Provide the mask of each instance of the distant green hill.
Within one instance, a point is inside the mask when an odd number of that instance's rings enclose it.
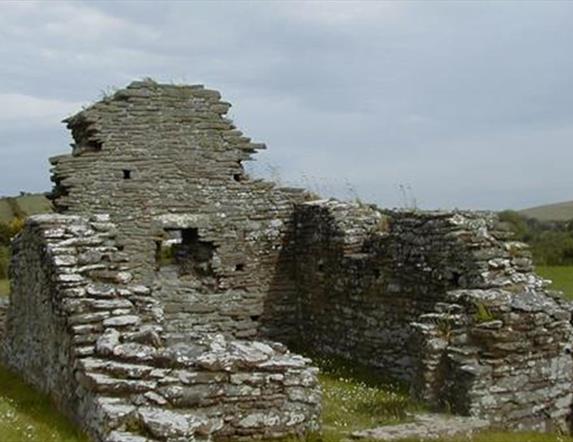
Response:
[[[526,209],[519,211],[520,214],[527,217],[536,219],[540,221],[568,221],[573,219],[573,200],[568,202],[565,202],[540,206]]]
[[[23,217],[43,213],[47,213],[52,211],[51,202],[42,194],[28,194],[15,197],[0,197],[0,222],[8,222],[15,217],[19,216]]]

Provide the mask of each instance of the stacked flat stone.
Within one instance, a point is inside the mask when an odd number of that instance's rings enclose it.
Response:
[[[486,416],[494,427],[528,430],[568,432],[573,393],[571,387],[573,380],[573,362],[570,349],[573,330],[571,323],[571,306],[562,299],[552,297],[541,291],[522,291],[516,292],[500,289],[483,290],[459,290],[448,292],[444,303],[437,304],[435,312],[421,316],[418,323],[413,324],[419,335],[418,345],[419,355],[418,379],[414,384],[418,395],[429,403],[442,407],[446,405],[456,413],[477,416]]]
[[[229,340],[222,335],[191,334],[185,343],[166,345],[162,307],[148,287],[133,284],[126,254],[118,250],[115,238],[117,230],[106,215],[85,216],[41,215],[30,218],[23,232],[15,241],[11,273],[13,280],[6,334],[2,346],[2,362],[53,398],[58,407],[83,427],[94,440],[110,442],[183,440],[221,438],[246,439],[300,435],[319,428],[320,396],[316,369],[309,366],[309,360],[292,354],[281,344],[252,341]]]
[[[167,319],[165,326],[175,340],[196,329],[247,339],[261,334],[286,337],[295,326],[293,307],[294,283],[291,272],[293,258],[284,246],[285,238],[291,235],[293,206],[308,197],[301,189],[277,188],[273,183],[250,179],[243,169],[243,162],[249,160],[254,152],[265,148],[265,144],[252,142],[225,117],[231,105],[221,100],[219,92],[196,85],[187,86],[160,84],[150,81],[138,81],[66,120],[74,138],[73,154],[52,157],[54,189],[51,195],[58,212],[73,214],[109,213],[118,230],[118,242],[130,258],[130,268],[136,283],[153,286],[156,297],[162,301]],[[197,228],[200,241],[211,243],[215,250],[212,278],[202,280],[186,277],[176,277],[166,269],[161,273],[156,272],[156,242],[165,230]],[[179,217],[174,223],[165,222],[165,216]]]
[[[487,419],[496,427],[544,430],[565,430],[572,403],[573,370],[571,354],[571,303],[544,289],[546,282],[533,273],[531,255],[526,245],[512,241],[508,229],[490,212],[470,212],[382,211],[373,206],[326,200],[305,203],[297,207],[295,236],[298,256],[297,278],[299,298],[300,333],[314,350],[358,361],[411,383],[414,395],[439,408]]]
[[[148,80],[134,83],[66,120],[74,138],[73,153],[53,158],[54,206],[64,215],[33,217],[15,243],[11,270],[12,292],[1,356],[9,365],[46,392],[97,441],[177,441],[193,439],[253,439],[298,435],[317,429],[320,397],[315,371],[306,360],[267,339],[304,344],[319,353],[333,354],[374,367],[387,375],[411,382],[414,394],[437,406],[483,418],[503,427],[544,429],[562,428],[571,409],[570,304],[546,291],[544,281],[534,274],[530,253],[524,244],[512,241],[508,229],[489,212],[383,211],[372,205],[324,200],[308,202],[309,195],[299,189],[278,188],[272,183],[248,178],[241,163],[265,145],[250,142],[225,116],[230,106],[215,92],[199,86],[164,85]],[[163,262],[165,244],[174,259]]]
[[[485,420],[468,417],[463,417],[432,413],[408,416],[410,420],[405,423],[383,426],[375,428],[356,431],[352,433],[352,439],[374,441],[378,440],[386,442],[407,440],[426,441],[449,439],[466,440],[472,440],[474,435],[489,427],[489,423]]]

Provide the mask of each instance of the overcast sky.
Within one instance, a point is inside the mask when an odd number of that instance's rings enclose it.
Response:
[[[234,104],[230,115],[239,128],[256,141],[265,142],[269,150],[257,155],[256,173],[278,178],[282,183],[303,185],[324,194],[375,202],[388,208],[416,203],[423,208],[518,208],[573,199],[573,2],[528,1],[436,2],[293,2],[91,1],[6,1],[0,1],[0,195],[50,190],[48,157],[69,151],[70,136],[60,120],[101,97],[102,93],[148,76],[162,82],[201,84],[221,91],[224,99]]]

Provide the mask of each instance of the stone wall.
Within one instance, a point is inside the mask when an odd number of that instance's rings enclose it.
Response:
[[[83,426],[97,442],[208,439],[253,439],[298,435],[317,429],[321,398],[315,370],[306,359],[290,353],[281,343],[256,341],[262,337],[306,345],[318,353],[333,354],[374,367],[383,374],[411,382],[413,394],[438,407],[485,418],[502,427],[544,429],[564,428],[572,406],[571,325],[570,304],[549,294],[533,271],[530,254],[523,244],[513,242],[507,229],[489,212],[386,211],[370,205],[323,200],[309,202],[307,193],[248,178],[241,163],[265,145],[250,142],[225,116],[230,106],[217,93],[199,86],[177,86],[137,81],[66,120],[75,141],[72,154],[53,158],[54,205],[63,215],[33,217],[14,245],[11,300],[2,347],[2,359],[40,389],[51,394],[58,406]]]
[[[423,309],[418,303],[431,306],[430,293],[421,293],[416,297],[403,292],[416,289],[414,285],[403,287],[392,279],[388,262],[376,253],[370,253],[365,247],[373,239],[372,234],[387,237],[386,216],[369,206],[355,205],[330,200],[326,201],[310,202],[298,208],[296,214],[297,281],[298,285],[299,331],[298,339],[304,342],[315,351],[336,355],[371,366],[383,369],[383,373],[405,379],[410,377],[412,364],[411,355],[406,347],[410,334],[407,326]]]
[[[294,295],[293,280],[290,276],[288,253],[282,249],[285,237],[291,234],[293,205],[303,201],[306,196],[300,189],[277,189],[273,183],[249,179],[243,168],[243,161],[251,159],[251,154],[266,147],[245,137],[225,116],[231,104],[221,101],[219,92],[196,86],[174,86],[145,81],[134,83],[66,120],[75,141],[72,154],[52,158],[54,189],[52,197],[58,211],[72,214],[109,213],[118,230],[118,242],[130,259],[130,268],[136,282],[155,286],[154,294],[163,304],[167,316],[166,327],[176,339],[194,330],[223,333],[240,338],[255,337],[264,325],[266,334],[285,334],[289,319],[294,316],[289,301]],[[198,263],[210,269],[202,274],[184,272],[179,265],[161,265],[157,258],[158,245],[176,232],[185,236],[196,235],[198,243],[210,246],[213,251],[208,263]]]
[[[334,354],[378,368],[383,374],[410,381],[415,395],[436,406],[489,419],[496,425],[512,428],[563,429],[573,401],[571,393],[573,370],[570,352],[571,328],[570,303],[543,291],[544,282],[534,274],[530,254],[525,245],[511,241],[508,230],[490,213],[454,212],[382,211],[373,206],[328,200],[305,203],[296,209],[297,278],[299,294],[300,338],[316,351]]]
[[[455,413],[487,417],[494,427],[528,430],[569,432],[570,428],[570,417],[573,400],[573,360],[571,354],[573,331],[571,324],[571,305],[558,296],[552,296],[542,291],[515,291],[500,289],[484,290],[456,290],[448,292],[444,303],[437,304],[435,311],[421,316],[418,323],[413,325],[418,335],[418,366],[414,389],[418,396],[427,402],[443,408],[447,407]]]
[[[94,440],[110,442],[144,441],[271,438],[302,434],[319,429],[320,393],[317,381],[317,370],[309,365],[309,360],[290,353],[283,345],[270,342],[228,340],[225,336],[200,333],[190,334],[184,342],[170,344],[164,328],[165,316],[161,303],[156,300],[150,288],[133,282],[128,255],[117,248],[115,226],[106,215],[87,217],[56,215],[39,215],[29,220],[23,233],[16,239],[11,269],[12,292],[1,356],[3,363],[53,398],[57,406],[83,427]]]
[[[413,366],[412,351],[408,346],[412,335],[410,324],[421,314],[432,311],[435,304],[443,299],[447,291],[456,287],[480,287],[486,285],[484,278],[488,268],[488,255],[497,256],[492,247],[498,247],[494,239],[480,239],[481,230],[487,228],[487,219],[476,213],[387,212],[367,205],[328,200],[308,203],[298,206],[296,214],[297,280],[300,297],[301,330],[316,348],[360,361],[383,369],[387,373],[406,380],[411,379]],[[497,277],[493,273],[488,278]]]

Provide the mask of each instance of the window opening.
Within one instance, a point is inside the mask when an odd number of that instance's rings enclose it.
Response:
[[[162,240],[156,242],[156,265],[158,269],[167,266],[177,266],[179,276],[186,276],[205,277],[214,276],[213,259],[216,249],[213,243],[208,241],[204,241],[199,237],[198,229],[192,228],[186,229],[167,229]]]

